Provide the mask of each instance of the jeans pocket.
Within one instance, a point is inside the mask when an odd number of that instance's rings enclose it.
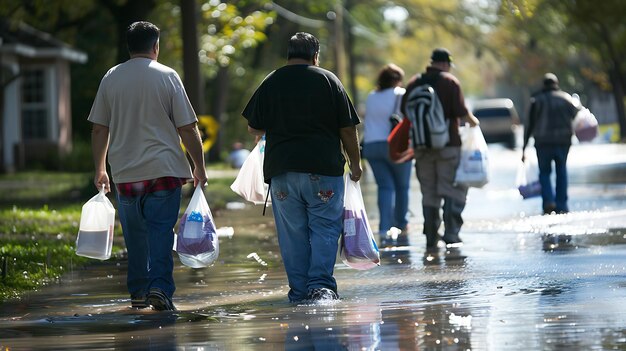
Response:
[[[118,195],[117,198],[119,204],[125,206],[131,206],[135,204],[137,202],[138,198],[139,197],[133,196],[128,196]]]
[[[327,203],[337,195],[338,191],[338,183],[337,178],[343,178],[341,177],[335,177],[325,176],[314,174],[309,174],[309,179],[311,183],[311,188],[313,195],[323,203]]]
[[[169,197],[174,197],[179,190],[178,186],[177,188],[162,190],[151,192],[147,194],[155,198],[164,199],[171,198]]]

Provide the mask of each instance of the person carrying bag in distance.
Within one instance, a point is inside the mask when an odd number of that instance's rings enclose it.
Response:
[[[455,183],[455,177],[461,154],[461,139],[459,133],[459,123],[461,119],[466,119],[472,128],[480,123],[466,107],[459,80],[449,72],[452,66],[452,58],[448,50],[443,48],[433,50],[431,57],[431,64],[426,68],[426,72],[414,76],[409,82],[402,103],[402,110],[405,116],[420,116],[419,112],[427,109],[418,103],[408,104],[414,90],[422,90],[430,93],[438,98],[448,127],[448,135],[437,135],[449,141],[442,145],[437,144],[438,139],[425,128],[422,133],[416,133],[416,128],[420,128],[425,125],[420,121],[411,121],[413,125],[413,144],[415,148],[416,171],[422,194],[422,207],[424,219],[424,225],[423,232],[426,237],[426,250],[432,250],[437,248],[438,241],[442,239],[447,245],[459,245],[461,241],[459,234],[463,222],[461,214],[465,207],[468,187]],[[440,212],[442,208],[445,231],[442,238],[438,233],[442,220]],[[409,106],[415,106],[419,111],[408,111]],[[440,108],[427,110],[436,112]],[[423,135],[423,141],[416,139]]]

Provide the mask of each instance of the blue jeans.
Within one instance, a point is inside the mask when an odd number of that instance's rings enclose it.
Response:
[[[380,233],[385,233],[393,226],[404,230],[408,223],[409,189],[410,179],[412,167],[412,162],[395,163],[390,160],[388,153],[388,145],[386,141],[380,142],[367,143],[363,145],[363,157],[366,158],[372,169],[378,188],[378,205],[380,217],[379,230]]]
[[[140,296],[148,293],[150,288],[158,288],[171,298],[175,290],[175,285],[173,277],[173,259],[172,255],[173,241],[173,229],[177,221],[181,202],[181,186],[171,190],[158,191],[138,196],[124,196],[117,194],[119,216],[128,253],[127,287],[131,296]]]
[[[337,286],[333,274],[338,248],[338,241],[343,227],[343,210],[344,184],[342,176],[327,176],[305,173],[289,172],[272,178],[271,183],[272,206],[274,214],[281,254],[288,279],[290,289],[288,296],[290,301],[296,302],[307,298],[309,289],[320,288],[328,288],[337,292]]]
[[[568,199],[567,188],[568,190],[568,177],[566,164],[570,145],[535,145],[538,160],[539,172],[539,180],[542,188],[543,210],[553,208],[558,212],[569,212],[567,203]],[[552,164],[554,160],[556,175],[556,192],[554,192],[551,182]]]

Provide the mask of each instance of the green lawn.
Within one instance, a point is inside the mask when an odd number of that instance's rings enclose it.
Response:
[[[97,261],[78,256],[74,252],[82,205],[97,192],[92,182],[92,173],[40,172],[23,172],[9,175],[0,175],[0,303],[11,298],[18,298],[24,291],[36,289],[47,284],[54,283],[65,271]],[[212,210],[222,209],[227,202],[237,200],[238,196],[231,191],[229,187],[235,177],[222,176],[210,179],[205,189],[205,193]],[[121,227],[117,224],[114,231],[115,235],[113,252],[119,252],[124,249]],[[185,209],[192,193],[192,188],[187,184],[184,188],[181,212]],[[211,167],[220,170],[225,168],[221,165]],[[115,205],[114,197],[110,193],[109,197]]]

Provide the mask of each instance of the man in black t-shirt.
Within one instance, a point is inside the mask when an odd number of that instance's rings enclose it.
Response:
[[[347,155],[352,180],[358,181],[362,174],[356,128],[359,118],[342,84],[334,74],[318,66],[320,42],[311,34],[298,32],[289,40],[287,64],[268,75],[251,98],[242,114],[248,121],[248,132],[258,137],[266,134],[266,148],[264,164],[264,179],[270,186],[273,210],[281,252],[290,287],[288,297],[293,303],[304,300],[337,299],[337,286],[333,274],[339,239],[343,223],[343,200],[344,188],[343,175],[346,161],[342,153],[342,145]]]

